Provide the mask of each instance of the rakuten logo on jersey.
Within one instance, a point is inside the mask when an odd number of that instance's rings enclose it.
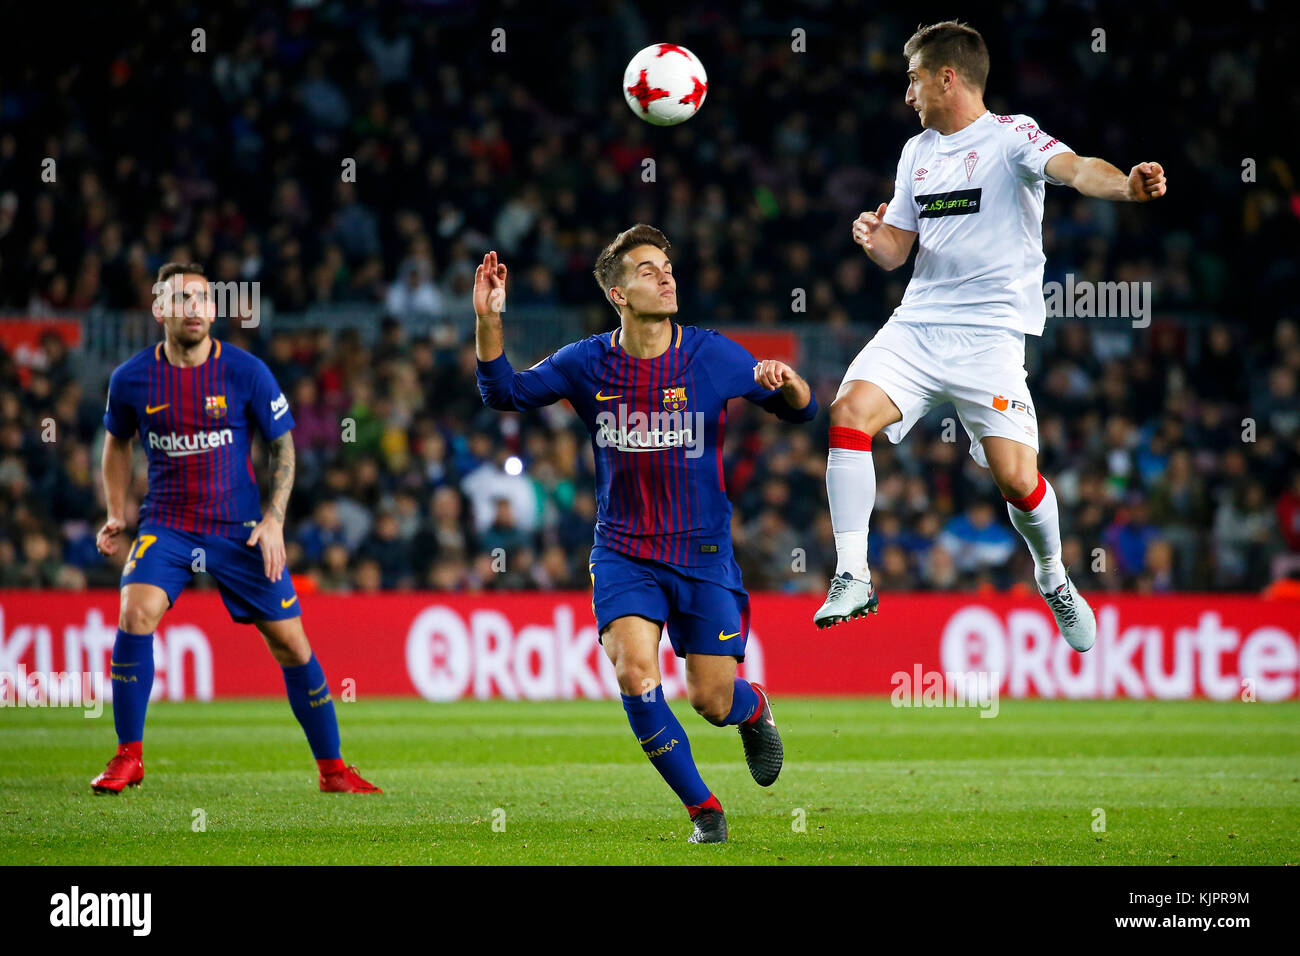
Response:
[[[1000,614],[985,606],[969,605],[954,613],[945,624],[940,640],[942,669],[954,672],[995,672],[1003,675],[1002,692],[1011,697],[1082,698],[1189,699],[1199,694],[1209,698],[1272,701],[1295,697],[1300,679],[1300,637],[1293,630],[1265,624],[1250,630],[1230,626],[1217,611],[1205,610],[1183,627],[1145,623],[1124,623],[1116,606],[1103,604],[1096,608],[1098,635],[1093,649],[1081,654],[1072,650],[1060,636],[1049,612],[1021,608]]]
[[[628,412],[625,405],[619,404],[616,414],[612,412],[601,412],[596,417],[597,430],[596,442],[599,447],[610,447],[622,452],[650,452],[683,447],[687,458],[699,458],[703,453],[703,430],[705,426],[703,414],[698,412]]]
[[[182,434],[174,432],[164,434],[148,432],[148,448],[161,451],[170,457],[181,457],[205,453],[214,449],[234,442],[232,429],[226,428],[218,430],[202,431],[191,434]]]

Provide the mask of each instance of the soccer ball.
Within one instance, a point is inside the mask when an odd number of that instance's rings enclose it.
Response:
[[[686,48],[670,43],[658,43],[643,49],[633,57],[626,68],[623,81],[624,95],[629,106],[638,117],[654,125],[669,126],[681,123],[693,116],[704,102],[708,86],[706,73],[700,61]]]

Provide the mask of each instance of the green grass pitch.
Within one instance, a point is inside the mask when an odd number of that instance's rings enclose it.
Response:
[[[75,709],[0,709],[0,864],[504,864],[607,863],[884,864],[1300,864],[1300,703],[1002,701],[997,718],[981,718],[975,709],[896,709],[885,699],[777,699],[773,706],[785,740],[786,766],[776,786],[762,791],[748,776],[736,730],[712,728],[676,701],[702,773],[729,813],[730,844],[692,847],[686,814],[639,751],[617,702],[470,702],[439,704],[408,700],[371,700],[339,705],[345,757],[388,792],[380,797],[320,794],[305,741],[283,700],[154,704],[150,709],[144,785],[118,797],[94,796],[87,783],[113,751],[111,714],[91,720]],[[207,827],[195,831],[199,810]]]

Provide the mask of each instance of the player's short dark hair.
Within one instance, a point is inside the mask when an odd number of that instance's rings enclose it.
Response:
[[[624,281],[622,257],[630,250],[640,245],[653,245],[667,254],[672,245],[662,231],[647,224],[639,223],[622,232],[602,250],[597,259],[593,273],[597,282],[610,304],[615,305],[609,297],[609,288],[619,285]]]
[[[969,85],[983,94],[990,67],[988,50],[980,33],[965,23],[950,20],[919,27],[903,47],[903,55],[909,59],[915,55],[920,54],[920,65],[930,73],[949,65]]]
[[[197,274],[206,279],[206,273],[204,267],[197,263],[183,263],[174,261],[163,264],[158,270],[156,282],[161,283],[167,281],[171,276],[179,274]]]

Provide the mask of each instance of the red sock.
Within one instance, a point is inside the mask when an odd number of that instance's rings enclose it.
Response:
[[[1046,482],[1040,471],[1035,490],[1023,498],[1003,498],[1012,505],[1022,511],[1028,512],[1034,510],[1046,495]]]
[[[686,808],[692,820],[703,810],[708,809],[722,811],[722,806],[716,796],[711,793],[708,799],[702,803],[697,805],[687,805]]]
[[[334,758],[332,759],[318,759],[316,762],[321,774],[326,774],[344,771],[346,765],[341,758]]]
[[[871,435],[863,431],[842,426],[830,426],[829,431],[829,447],[871,452]]]
[[[142,741],[132,741],[134,742],[119,743],[118,749],[118,753],[124,753],[132,755],[138,759],[142,759]]]

